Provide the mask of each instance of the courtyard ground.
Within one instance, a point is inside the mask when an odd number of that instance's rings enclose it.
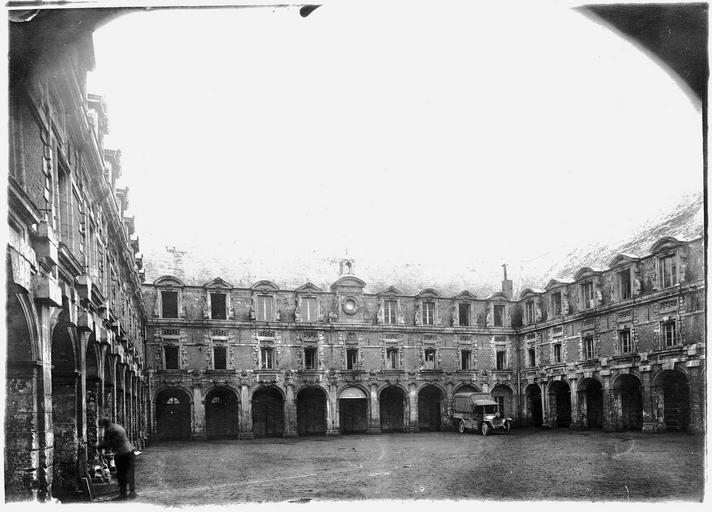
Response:
[[[596,500],[702,500],[704,484],[704,436],[679,433],[651,434],[524,430],[515,430],[509,435],[483,436],[448,432],[405,434],[363,435],[285,439],[262,439],[251,441],[224,440],[197,442],[152,443],[138,458],[136,477],[139,502],[166,505],[223,504],[241,502],[382,499]],[[116,483],[96,487],[96,501],[103,501],[116,494]]]

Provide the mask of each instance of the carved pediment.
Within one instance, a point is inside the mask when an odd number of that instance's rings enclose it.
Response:
[[[652,245],[649,252],[654,253],[660,252],[664,250],[677,247],[684,244],[683,242],[673,237],[664,237],[659,240]]]
[[[204,288],[212,288],[229,289],[233,288],[231,284],[219,277],[218,277],[204,285]]]
[[[165,275],[160,277],[153,282],[154,286],[169,287],[184,287],[185,285],[181,280],[176,277],[169,275]]]
[[[523,299],[530,297],[534,297],[542,295],[544,292],[544,290],[542,290],[534,288],[526,288],[520,292],[520,300]]]
[[[381,296],[398,296],[402,295],[402,292],[394,286],[390,286],[376,295]]]
[[[428,288],[421,290],[416,296],[416,298],[440,298],[441,294],[436,290],[432,288]]]
[[[261,280],[252,285],[251,289],[255,291],[270,292],[274,292],[278,291],[279,287],[275,283],[268,280]]]
[[[545,288],[546,291],[549,291],[555,288],[564,286],[570,284],[572,284],[574,281],[570,279],[562,279],[552,278],[548,283]]]
[[[299,287],[294,291],[297,293],[317,293],[322,291],[321,289],[312,283],[308,282],[303,285]]]
[[[509,301],[509,299],[506,294],[500,291],[491,294],[485,299],[491,301],[496,300]]]
[[[476,300],[476,295],[467,290],[464,290],[455,296],[454,299],[459,300]]]
[[[600,274],[604,271],[601,269],[590,267],[582,267],[574,276],[574,280],[578,281],[587,277],[595,276]]]
[[[350,288],[352,289],[357,288],[361,290],[365,287],[366,283],[362,280],[355,276],[351,275],[346,275],[341,277],[331,285],[332,290],[340,288]]]

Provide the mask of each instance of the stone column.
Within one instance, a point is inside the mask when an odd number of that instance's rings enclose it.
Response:
[[[327,421],[327,435],[337,435],[340,433],[338,404],[337,393],[337,388],[336,384],[329,383],[328,387],[329,389],[327,405],[328,416]]]
[[[194,408],[193,429],[191,438],[201,440],[206,439],[207,435],[205,427],[205,406],[202,391],[199,385],[193,385],[193,400]]]
[[[371,383],[370,388],[370,419],[369,424],[368,433],[381,433],[380,420],[378,398],[378,385],[375,383]]]
[[[584,393],[578,391],[578,379],[574,378],[569,380],[570,388],[571,414],[571,426],[574,428],[582,428],[586,426],[587,416],[587,401]]]
[[[286,397],[284,405],[284,437],[297,437],[297,429],[296,406],[294,392],[294,386],[293,382],[288,382],[286,385]]]
[[[640,372],[641,390],[642,396],[643,432],[655,432],[657,429],[657,418],[656,399],[652,387],[650,366],[640,366]]]
[[[540,383],[541,392],[542,412],[542,426],[547,426],[551,427],[551,415],[549,409],[549,407],[548,382],[543,382],[545,383]]]
[[[409,405],[409,412],[407,432],[419,432],[418,415],[418,401],[416,387],[416,383],[410,383],[408,387],[409,389],[408,397]]]
[[[441,430],[451,430],[450,421],[451,416],[452,418],[453,404],[453,382],[446,382],[446,393],[444,399],[445,403],[441,405]]]
[[[254,439],[251,411],[251,402],[249,388],[245,383],[240,386],[241,391],[240,406],[241,404],[240,415],[240,425],[238,439]]]
[[[98,459],[96,446],[99,441],[99,427],[98,423],[100,411],[99,398],[101,395],[101,384],[98,378],[94,377],[89,377],[86,381],[86,417],[87,439],[87,454],[89,466],[92,467]]]
[[[705,409],[705,373],[703,367],[700,367],[700,360],[691,360],[686,363],[690,375],[689,382],[690,406],[690,419],[689,432],[704,433]]]
[[[610,370],[601,370],[602,384],[603,419],[602,424],[603,431],[610,432],[615,431],[615,416],[614,411],[615,405],[611,390],[611,385]]]

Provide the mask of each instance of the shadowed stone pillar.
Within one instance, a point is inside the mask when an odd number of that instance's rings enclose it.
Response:
[[[368,432],[371,433],[381,433],[380,420],[379,408],[378,399],[378,386],[375,382],[370,385],[370,418]]]
[[[297,429],[296,406],[294,394],[294,386],[293,381],[286,383],[286,397],[284,405],[284,437],[297,437]]]
[[[249,388],[246,384],[241,384],[241,396],[240,400],[241,404],[240,417],[240,425],[238,439],[254,439],[251,409],[251,402]]]
[[[339,416],[337,392],[337,386],[334,382],[329,384],[328,405],[328,412],[329,418],[327,424],[327,435],[338,435],[340,432]]]
[[[205,427],[205,405],[200,386],[194,386],[193,389],[194,416],[192,438],[201,440],[207,438],[207,435]]]
[[[656,403],[657,401],[652,388],[650,365],[639,367],[640,375],[643,409],[642,413],[643,417],[643,432],[655,432],[657,429],[657,416]]]
[[[601,370],[602,384],[602,405],[603,423],[602,427],[604,431],[611,432],[615,430],[615,412],[616,402],[611,391],[611,383],[610,370]]]
[[[407,432],[419,432],[418,417],[418,403],[415,383],[410,383],[408,387],[409,391],[408,395],[409,409]]]

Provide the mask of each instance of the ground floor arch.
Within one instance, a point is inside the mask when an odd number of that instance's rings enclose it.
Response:
[[[495,385],[491,392],[494,401],[496,401],[499,405],[499,409],[502,415],[513,418],[516,415],[512,389],[508,386],[499,384],[501,385]]]
[[[542,395],[540,386],[537,384],[529,384],[525,389],[525,395],[526,413],[527,419],[531,425],[538,426],[542,426],[543,421]]]
[[[185,440],[190,439],[191,433],[191,407],[189,395],[183,390],[176,388],[168,388],[158,392],[155,402],[157,438],[167,440]]]
[[[603,398],[603,390],[600,381],[594,378],[584,378],[578,383],[577,397],[577,401],[580,425],[584,428],[595,429],[603,428],[604,407]]]
[[[618,376],[613,383],[611,391],[613,400],[613,416],[614,428],[617,430],[642,430],[643,422],[643,401],[642,386],[640,381],[637,376],[630,374],[627,374]]]
[[[656,376],[653,391],[657,398],[658,418],[662,417],[666,429],[686,431],[690,424],[690,390],[689,381],[686,375],[682,372],[678,370],[665,370]]]
[[[453,392],[454,393],[478,392],[482,392],[481,391],[478,387],[471,384],[465,384],[456,388]]]
[[[426,385],[418,392],[418,426],[420,430],[431,431],[439,431],[442,427],[442,402],[443,392],[438,386],[432,385]]]
[[[383,432],[401,432],[405,431],[405,424],[404,424],[407,396],[401,387],[391,385],[382,390],[379,397],[379,407],[380,427]]]
[[[327,397],[326,393],[322,388],[314,386],[310,386],[301,389],[297,395],[297,432],[299,436],[320,435],[326,434],[327,426]]]
[[[339,419],[340,432],[343,434],[360,433],[365,433],[368,429],[368,399],[366,393],[359,387],[352,386],[344,389],[340,392],[338,397]]]
[[[252,408],[253,430],[254,437],[282,437],[285,431],[284,418],[284,398],[281,392],[275,387],[260,388],[253,394],[252,401]]]
[[[560,379],[549,384],[548,394],[549,402],[549,416],[552,427],[566,428],[570,426],[571,422],[571,392],[568,383]]]
[[[239,433],[239,414],[240,410],[238,397],[236,393],[233,389],[224,386],[214,388],[207,393],[205,400],[205,412],[206,432],[207,438],[229,438],[236,437]]]

